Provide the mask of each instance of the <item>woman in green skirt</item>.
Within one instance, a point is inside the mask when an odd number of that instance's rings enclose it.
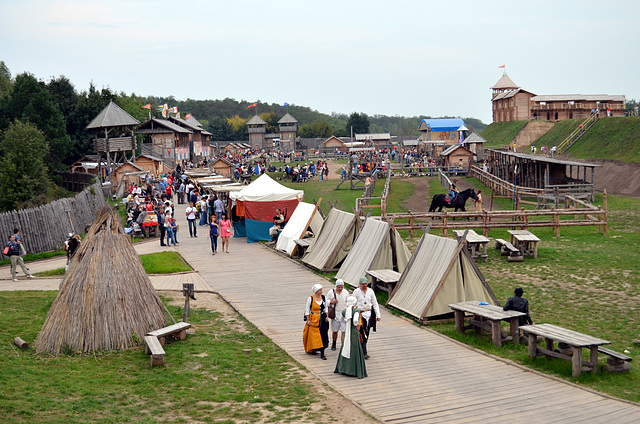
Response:
[[[345,340],[342,344],[334,372],[361,378],[367,377],[365,361],[361,343],[359,330],[361,325],[360,319],[360,310],[355,307],[357,300],[354,296],[348,296],[346,303],[346,308],[342,313],[342,320],[346,320]]]

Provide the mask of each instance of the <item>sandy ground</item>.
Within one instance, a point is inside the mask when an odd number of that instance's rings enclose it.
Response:
[[[313,423],[326,423],[345,422],[371,424],[379,422],[327,385],[321,384],[310,373],[298,370],[299,377],[312,385],[323,400],[322,402],[311,405],[312,410],[319,411],[323,408],[321,421],[314,420]],[[221,313],[226,321],[235,331],[245,332],[243,321],[238,319],[238,313],[224,300],[218,294],[206,293],[198,293],[195,301],[191,301],[191,308],[203,308]],[[184,306],[184,299],[180,293],[165,291],[157,292],[171,300],[170,303],[179,306]],[[272,414],[265,409],[263,417],[268,417]],[[251,406],[259,407],[258,403]]]

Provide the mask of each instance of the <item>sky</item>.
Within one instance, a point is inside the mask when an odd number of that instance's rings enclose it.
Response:
[[[80,1],[0,0],[0,61],[4,61],[13,76],[27,71],[44,81],[64,74],[79,91],[87,90],[90,84],[129,94],[199,100],[233,98],[239,100],[307,106],[324,113],[364,112],[369,115],[474,117],[491,124],[491,89],[505,71],[518,86],[536,94],[610,94],[640,100],[640,1],[540,0],[535,2],[479,0],[433,1],[324,0],[319,2],[302,1],[132,0],[86,0]]]

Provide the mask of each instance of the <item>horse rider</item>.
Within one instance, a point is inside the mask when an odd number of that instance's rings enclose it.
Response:
[[[450,189],[445,198],[446,201],[449,202],[455,198],[458,192],[458,191],[455,184],[453,183],[452,182]]]

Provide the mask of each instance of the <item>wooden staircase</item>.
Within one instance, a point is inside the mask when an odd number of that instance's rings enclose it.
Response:
[[[559,154],[566,152],[582,135],[598,121],[598,115],[592,114],[581,123],[578,127],[558,145],[557,150]]]

